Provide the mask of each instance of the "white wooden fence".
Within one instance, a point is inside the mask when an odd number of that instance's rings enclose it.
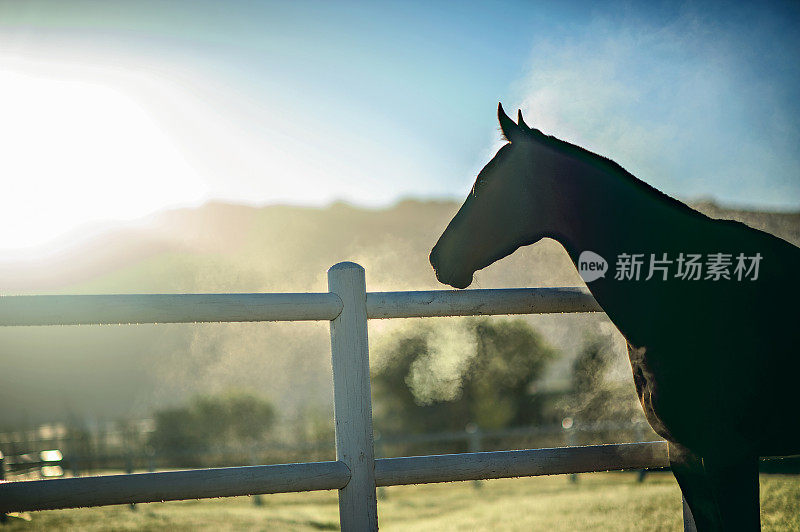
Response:
[[[364,268],[352,262],[342,262],[328,270],[329,293],[36,296],[0,296],[0,326],[47,325],[330,320],[336,444],[335,461],[11,482],[0,484],[0,513],[49,509],[286,492],[339,489],[340,527],[347,531],[377,530],[376,486],[384,486],[659,467],[668,466],[667,444],[663,441],[623,444],[378,459],[374,458],[367,330],[367,319],[512,314],[596,312],[601,310],[588,291],[577,288],[550,288],[366,293]]]

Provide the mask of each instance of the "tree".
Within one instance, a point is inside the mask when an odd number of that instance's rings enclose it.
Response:
[[[555,357],[555,351],[547,345],[536,331],[521,319],[509,320],[479,318],[462,321],[458,326],[451,321],[410,327],[392,335],[379,352],[373,379],[375,394],[376,425],[389,432],[423,432],[449,430],[463,430],[468,423],[474,423],[485,430],[536,422],[541,416],[541,405],[530,391],[533,383],[541,377],[548,361]]]
[[[635,392],[629,381],[615,382],[608,378],[609,369],[612,365],[614,355],[610,338],[604,337],[595,337],[588,340],[580,354],[576,357],[572,367],[572,395],[568,406],[569,412],[583,422],[612,421],[628,423],[634,420],[643,420],[643,414],[637,401]]]
[[[189,454],[205,451],[217,451],[234,449],[243,449],[260,441],[267,435],[275,420],[275,411],[271,402],[262,397],[246,392],[231,391],[220,395],[207,395],[194,397],[184,406],[164,409],[154,412],[155,429],[151,437],[151,443],[158,452],[173,455]]]

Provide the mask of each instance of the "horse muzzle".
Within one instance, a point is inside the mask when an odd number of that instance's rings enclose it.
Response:
[[[457,268],[449,268],[442,260],[441,250],[435,245],[430,254],[429,259],[438,280],[443,283],[451,286],[455,288],[462,289],[467,287],[472,283],[473,277],[473,272],[466,271],[458,273]]]

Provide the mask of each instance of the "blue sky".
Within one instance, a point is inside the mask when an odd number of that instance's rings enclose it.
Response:
[[[0,202],[4,230],[0,230],[0,250],[33,245],[64,231],[100,220],[133,219],[166,207],[198,204],[211,199],[251,203],[323,204],[340,199],[364,205],[383,206],[404,197],[463,198],[476,173],[500,145],[495,115],[497,100],[509,109],[523,108],[529,123],[614,159],[642,179],[680,199],[713,198],[724,204],[775,209],[800,209],[800,36],[797,4],[777,3],[734,9],[718,3],[403,2],[110,2],[0,2],[0,112],[13,118],[0,122],[0,139],[11,157],[0,157],[0,174],[7,189]]]

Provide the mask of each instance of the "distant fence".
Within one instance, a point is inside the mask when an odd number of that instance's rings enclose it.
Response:
[[[345,261],[328,270],[329,293],[263,294],[92,295],[56,296],[0,296],[0,326],[93,324],[118,324],[330,320],[333,378],[336,457],[334,461],[10,482],[0,484],[0,513],[22,511],[315,490],[339,489],[340,526],[344,530],[377,530],[377,486],[385,486],[630,469],[660,468],[669,465],[666,441],[622,444],[375,459],[374,454],[367,331],[367,319],[514,314],[600,312],[600,307],[586,290],[575,288],[549,288],[366,293],[364,268]]]
[[[7,480],[27,480],[60,476],[58,469],[73,477],[118,471],[132,472],[136,470],[153,472],[164,469],[270,464],[336,459],[333,432],[320,437],[275,438],[245,443],[234,441],[221,445],[180,445],[164,448],[155,448],[147,442],[154,424],[151,419],[127,424],[128,431],[109,424],[85,431],[72,438],[64,425],[57,431],[47,431],[53,425],[44,425],[44,430],[20,431],[13,433],[0,433],[0,463],[0,481],[4,472]],[[561,423],[520,426],[488,430],[470,422],[461,430],[416,433],[401,432],[397,433],[374,431],[375,458],[431,454],[434,449],[436,454],[599,444],[610,441],[625,443],[660,439],[645,421],[627,422],[610,421],[586,422],[567,416]],[[130,430],[131,425],[145,428],[140,433]],[[54,432],[54,437],[39,437],[40,433]]]

